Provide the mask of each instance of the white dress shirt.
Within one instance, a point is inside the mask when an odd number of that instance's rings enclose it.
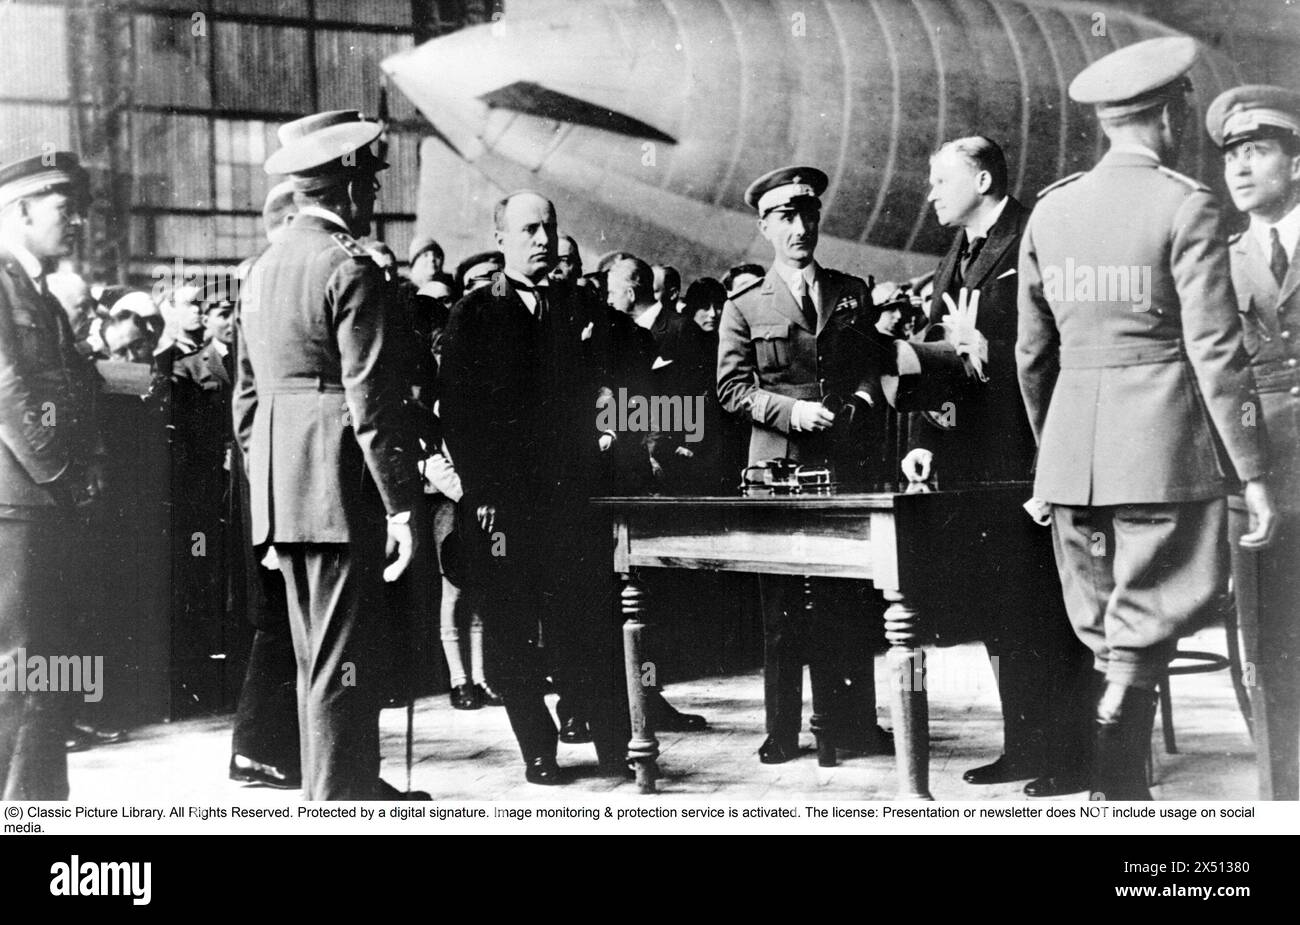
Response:
[[[797,268],[781,263],[777,263],[773,266],[776,271],[786,283],[796,302],[802,306],[802,295],[806,289],[813,303],[820,315],[821,307],[820,294],[817,282],[817,265],[815,259],[803,268]]]
[[[1300,240],[1300,204],[1275,223],[1270,224],[1252,214],[1250,218],[1249,231],[1256,239],[1267,263],[1272,257],[1271,229],[1276,228],[1280,242],[1289,260],[1293,259]]]
[[[516,291],[530,313],[535,319],[537,315],[538,298],[533,289],[547,287],[547,281],[544,276],[538,283],[533,283],[522,276],[507,269],[504,274],[517,285]]]

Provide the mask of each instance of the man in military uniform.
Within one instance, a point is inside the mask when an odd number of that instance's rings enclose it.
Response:
[[[350,110],[315,114],[280,128],[282,147],[265,162],[266,173],[289,175],[295,184],[296,219],[250,270],[239,306],[237,382],[233,406],[235,428],[249,471],[253,544],[274,543],[285,583],[297,662],[303,791],[312,800],[393,799],[400,794],[379,779],[379,709],[391,660],[381,649],[385,580],[394,581],[408,566],[415,546],[410,518],[422,488],[403,404],[404,353],[396,340],[407,331],[393,287],[355,238],[369,231],[379,171],[386,166],[372,149],[383,127]],[[385,569],[385,554],[397,556]]]
[[[915,343],[899,342],[897,408],[913,411],[908,420],[908,452],[901,465],[910,481],[923,482],[937,473],[942,490],[1031,479],[1035,446],[1018,387],[1014,355],[1017,318],[1017,265],[1021,236],[1030,214],[1008,191],[1008,170],[1002,149],[990,138],[974,136],[946,142],[931,159],[929,199],[941,224],[958,229],[949,250],[937,267],[928,327]],[[1005,557],[990,566],[991,591],[973,604],[983,626],[982,638],[995,668],[1004,723],[1004,753],[993,763],[968,770],[962,778],[970,784],[993,784],[1027,778],[1026,795],[1050,796],[1087,789],[1088,709],[1085,702],[1089,670],[1088,652],[1071,633],[1056,573],[1049,531],[1017,509],[1009,515],[1018,528],[1003,537]]]
[[[1258,399],[1270,445],[1270,488],[1282,516],[1274,540],[1266,550],[1247,550],[1234,541],[1234,583],[1249,658],[1255,667],[1253,709],[1260,753],[1259,775],[1261,799],[1300,800],[1300,521],[1300,332],[1296,320],[1300,312],[1300,92],[1272,86],[1251,85],[1234,88],[1218,96],[1206,113],[1207,130],[1224,152],[1224,179],[1236,208],[1249,216],[1249,226],[1229,240],[1229,257],[1245,343],[1258,391]],[[1241,498],[1230,501],[1230,534],[1235,540],[1249,529]]]
[[[1105,799],[1151,799],[1144,774],[1156,693],[1179,638],[1219,614],[1228,584],[1227,497],[1241,479],[1254,529],[1242,541],[1255,546],[1267,541],[1275,518],[1263,480],[1266,463],[1262,434],[1242,408],[1254,399],[1217,205],[1206,186],[1171,170],[1188,125],[1187,74],[1197,55],[1193,39],[1173,37],[1149,40],[1121,49],[1089,65],[1069,86],[1072,99],[1094,105],[1111,148],[1094,169],[1048,187],[1030,218],[1021,245],[1017,361],[1023,396],[1039,447],[1034,495],[1050,507],[1056,556],[1070,620],[1106,678],[1097,706],[1092,792]]]
[[[746,191],[745,202],[757,211],[759,229],[772,245],[775,259],[765,277],[736,293],[726,302],[721,320],[717,381],[721,406],[752,424],[748,463],[783,457],[813,464],[833,463],[841,482],[870,480],[862,465],[869,455],[871,435],[884,439],[870,424],[885,408],[877,374],[868,359],[874,323],[870,288],[864,280],[818,266],[814,258],[820,222],[820,196],[829,182],[820,169],[793,166],[775,170],[755,180]],[[810,665],[819,760],[833,765],[837,747],[869,754],[892,754],[892,741],[875,722],[874,668],[868,640],[869,620],[851,582],[816,581],[815,627],[803,625],[804,590],[799,579],[760,576],[765,642],[765,695],[767,738],[758,751],[762,763],[781,763],[797,757],[802,703],[802,674],[805,654]],[[852,434],[844,428],[854,418]]]
[[[255,631],[247,656],[247,668],[233,722],[229,776],[234,781],[291,790],[301,789],[299,734],[296,685],[297,668],[284,585],[274,554],[267,556],[265,548],[253,546],[251,539],[251,514],[247,475],[240,452],[232,466],[232,491],[231,518],[237,525],[241,542],[235,553],[239,573],[231,576],[234,610],[247,616]],[[293,180],[283,180],[268,191],[263,208],[263,226],[269,244],[282,240],[296,212]],[[241,289],[260,253],[241,262],[236,272]]]
[[[72,254],[88,196],[87,177],[74,154],[61,152],[33,157],[0,168],[0,562],[0,657],[12,667],[24,653],[45,658],[73,655],[73,588],[84,576],[78,565],[80,546],[85,543],[83,514],[102,494],[102,446],[94,420],[95,373],[78,351],[64,310],[49,291],[45,278],[60,258]],[[7,800],[64,800],[69,794],[65,736],[72,718],[66,693],[14,690],[11,683],[0,688],[0,798]]]

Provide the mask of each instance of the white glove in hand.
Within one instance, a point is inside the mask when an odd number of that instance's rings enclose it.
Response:
[[[1050,526],[1051,522],[1051,505],[1047,502],[1035,497],[1024,503],[1023,508],[1031,517],[1035,522],[1041,526]]]
[[[910,483],[926,482],[930,477],[933,458],[932,451],[922,448],[917,448],[910,451],[901,462],[901,467],[905,476]]]
[[[427,485],[436,491],[441,493],[454,502],[459,501],[463,495],[463,489],[460,478],[451,463],[442,454],[434,454],[425,460],[423,464],[423,472]]]
[[[942,320],[945,330],[945,338],[967,362],[969,372],[982,381],[987,381],[987,376],[984,372],[984,365],[988,360],[988,347],[986,338],[977,328],[980,294],[978,290],[969,290],[962,287],[956,305],[949,294],[945,292],[942,297],[949,312]]]
[[[818,431],[828,428],[834,422],[834,415],[820,403],[802,400],[796,400],[792,409],[790,426],[792,431]]]

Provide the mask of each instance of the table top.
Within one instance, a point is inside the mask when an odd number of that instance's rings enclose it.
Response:
[[[656,495],[608,496],[593,498],[592,503],[601,508],[629,510],[723,508],[734,509],[745,508],[815,510],[893,510],[901,498],[919,498],[935,496],[935,500],[962,498],[974,500],[983,495],[1003,495],[1011,491],[1026,500],[1032,495],[1032,484],[1026,481],[952,490],[908,492],[890,491],[781,495],[750,497],[735,495]]]

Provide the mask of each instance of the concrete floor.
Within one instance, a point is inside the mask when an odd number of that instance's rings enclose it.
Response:
[[[661,735],[659,799],[790,800],[887,800],[896,792],[893,758],[847,758],[837,768],[819,769],[813,753],[785,765],[765,766],[754,755],[763,738],[762,678],[758,672],[672,684],[666,694],[681,709],[705,714],[711,724],[706,732]],[[235,784],[225,776],[230,754],[230,716],[155,725],[132,731],[129,743],[69,755],[73,801],[200,804],[235,801],[255,806],[298,802],[299,794]],[[454,711],[445,696],[421,699],[416,706],[413,787],[431,792],[435,800],[561,801],[587,797],[623,800],[645,799],[629,785],[583,775],[582,767],[594,768],[593,746],[560,746],[560,765],[577,769],[566,787],[537,787],[524,782],[520,759],[503,710]],[[1168,756],[1155,736],[1156,798],[1164,800],[1250,800],[1256,795],[1254,751],[1225,671],[1174,678],[1174,714],[1180,754]],[[961,782],[962,771],[997,757],[1002,743],[995,682],[982,647],[970,645],[930,652],[929,663],[931,734],[931,788],[936,800],[1021,800],[1020,784],[974,787]],[[381,717],[384,778],[403,788],[405,711],[388,709]],[[1184,648],[1224,652],[1222,630],[1207,630],[1184,642]],[[889,727],[886,690],[879,690],[881,723]],[[1086,793],[1060,798],[1083,802]]]

